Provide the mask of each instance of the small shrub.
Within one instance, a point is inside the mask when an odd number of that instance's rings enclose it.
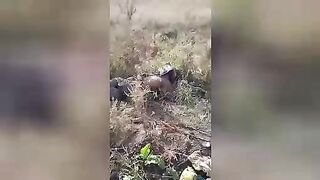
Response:
[[[136,112],[134,108],[133,107],[129,107],[126,103],[118,103],[117,101],[112,104],[110,111],[110,129],[111,135],[110,133],[111,141],[111,145],[115,142],[119,142],[120,143],[129,136],[130,136],[130,133],[129,133],[132,129],[132,121],[136,116]]]
[[[165,163],[161,155],[156,155],[152,153],[151,145],[149,144],[146,145],[140,149],[140,153],[136,155],[130,156],[132,157],[126,156],[122,156],[120,167],[120,173],[122,177],[122,179],[135,180],[139,180],[150,179],[147,177],[151,175],[148,168],[150,166],[155,167],[161,169],[161,171],[165,172],[166,172],[165,165]],[[162,172],[158,175],[159,179],[162,175]]]
[[[110,71],[112,77],[111,78],[115,77],[119,77],[126,78],[134,75],[137,73],[136,70],[135,66],[139,64],[140,64],[139,53],[135,47],[136,46],[133,40],[129,40],[128,42],[123,43],[119,49],[114,50],[114,51],[111,56]]]
[[[133,90],[130,95],[130,96],[133,102],[136,112],[141,115],[143,113],[145,113],[147,102],[145,96],[145,95],[149,93],[150,91],[147,89],[142,88],[140,82],[136,82],[135,81]]]
[[[195,97],[192,96],[192,88],[189,86],[185,80],[183,80],[179,82],[176,92],[177,92],[176,99],[177,104],[182,105],[184,105],[190,108],[192,108],[196,105],[196,101]]]

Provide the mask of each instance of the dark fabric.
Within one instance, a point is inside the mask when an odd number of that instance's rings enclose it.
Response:
[[[131,83],[127,82],[123,79],[118,77],[110,80],[110,100],[113,100],[124,101],[128,100],[130,92],[134,89],[133,88],[130,84]]]

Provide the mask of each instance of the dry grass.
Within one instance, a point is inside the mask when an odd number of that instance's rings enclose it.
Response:
[[[199,98],[190,84],[200,87],[205,91],[209,90],[211,75],[211,60],[207,53],[211,48],[207,45],[210,40],[210,22],[205,19],[194,21],[204,16],[199,9],[205,9],[202,5],[206,3],[201,3],[200,8],[188,9],[181,15],[164,20],[159,20],[145,15],[152,13],[149,12],[152,5],[159,4],[159,8],[169,5],[171,1],[159,2],[152,1],[148,2],[136,1],[128,1],[122,0],[110,2],[114,11],[111,14],[112,19],[111,24],[111,62],[110,66],[111,78],[116,77],[126,78],[140,74],[152,74],[157,72],[160,67],[169,62],[181,72],[184,83],[180,83],[175,94],[175,103],[168,102],[161,100],[156,102],[146,96],[149,92],[139,87],[139,84],[135,84],[135,88],[131,95],[132,102],[127,104],[121,103],[116,103],[112,106],[110,114],[111,134],[111,144],[118,147],[122,145],[127,148],[128,156],[139,148],[145,143],[151,143],[155,151],[166,159],[166,163],[172,164],[176,159],[176,152],[187,153],[191,145],[193,149],[199,147],[184,134],[179,133],[175,124],[183,124],[190,127],[210,132],[210,122],[211,120],[210,99]],[[124,161],[129,166],[131,162],[128,159],[122,160],[118,158],[115,162]],[[172,11],[176,11],[173,7],[169,7]],[[180,5],[185,1],[179,1]]]

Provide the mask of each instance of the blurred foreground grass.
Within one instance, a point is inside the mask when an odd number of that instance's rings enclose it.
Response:
[[[215,86],[213,92],[215,99],[215,119],[213,136],[215,140],[216,150],[216,166],[217,179],[316,179],[320,177],[317,170],[320,164],[316,150],[320,143],[319,140],[320,134],[315,132],[319,125],[319,91],[320,85],[318,80],[320,67],[319,40],[319,11],[314,7],[319,7],[319,2],[311,0],[304,1],[300,0],[288,1],[253,1],[249,0],[238,2],[213,0],[216,17],[213,24],[213,56],[213,60],[216,68],[214,78]]]
[[[0,173],[2,179],[48,180],[53,179],[102,179],[106,177],[105,168],[105,143],[107,136],[105,132],[105,110],[106,106],[105,95],[107,55],[106,51],[107,39],[106,18],[108,14],[106,1],[52,1],[48,0],[8,1],[0,1],[0,40],[1,78],[0,89],[7,93],[1,97],[0,132]],[[51,112],[53,124],[45,125],[49,120],[41,114],[45,112]],[[52,85],[51,80],[55,81]]]

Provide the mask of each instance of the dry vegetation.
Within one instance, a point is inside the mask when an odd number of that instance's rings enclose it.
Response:
[[[186,11],[183,20],[173,17],[167,22],[150,18],[140,19],[145,15],[141,11],[146,9],[145,5],[139,1],[123,1],[111,1],[111,9],[118,12],[111,15],[111,61],[110,66],[111,78],[118,77],[126,78],[143,74],[153,74],[157,72],[158,68],[169,62],[182,72],[182,78],[175,93],[175,103],[163,100],[155,101],[144,98],[147,91],[136,87],[132,93],[133,103],[113,103],[110,114],[111,146],[111,169],[124,179],[178,179],[183,169],[183,162],[190,153],[201,148],[201,143],[210,140],[211,109],[209,96],[211,72],[210,41],[210,20],[196,21],[198,14]],[[142,159],[136,156],[142,147],[149,143],[151,152],[148,157],[156,157],[153,159]],[[159,168],[163,161],[165,168]],[[165,1],[158,4],[165,4],[169,2]],[[156,164],[158,168],[149,165]]]

